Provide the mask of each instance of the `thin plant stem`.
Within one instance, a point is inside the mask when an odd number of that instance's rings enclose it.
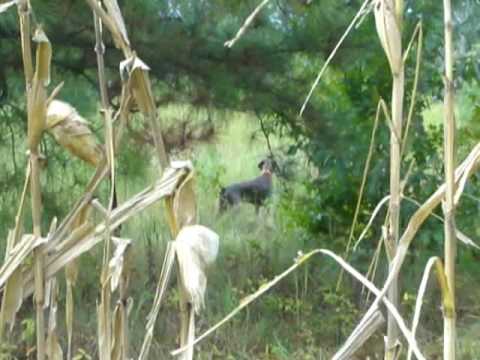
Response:
[[[401,186],[401,147],[403,115],[404,85],[404,70],[403,61],[400,61],[400,65],[398,69],[392,69],[392,75],[393,79],[391,111],[392,117],[392,126],[390,140],[390,192],[389,215],[389,221],[385,245],[389,263],[389,270],[392,270],[392,261],[396,254],[399,240],[400,220]],[[396,351],[395,347],[398,340],[399,332],[397,324],[389,312],[387,322],[387,338],[385,344],[385,360],[393,360],[395,356]],[[396,308],[399,304],[399,290],[398,277],[396,276],[388,290],[388,298]],[[395,0],[396,20],[400,27],[403,17],[403,0]],[[401,44],[397,44],[400,48],[401,55]],[[399,30],[401,35],[401,27]]]
[[[44,275],[44,264],[43,251],[42,247],[40,247],[34,251],[35,296],[36,312],[37,349],[37,360],[43,360],[45,357],[45,328],[44,305],[44,290],[45,286]],[[34,236],[39,238],[42,236],[41,231],[41,200],[40,177],[40,171],[38,157],[37,153],[31,152],[30,158],[31,168],[31,186],[32,206],[33,232]]]
[[[301,255],[296,259],[294,264],[277,276],[271,281],[263,285],[254,293],[243,298],[238,306],[221,320],[211,327],[189,344],[171,352],[171,355],[176,356],[188,350],[188,348],[198,343],[211,334],[231,319],[238,313],[273,287],[280,281],[299,267],[315,255],[322,254],[332,258],[356,279],[366,286],[372,292],[376,295],[380,295],[381,291],[377,288],[361,274],[343,259],[327,249],[316,249],[304,255]],[[388,299],[383,298],[383,301],[389,312],[393,314],[395,319],[398,323],[402,332],[409,343],[418,359],[425,359],[418,347],[416,341],[411,335],[398,311]]]
[[[444,311],[444,360],[454,360],[456,355],[456,321],[455,298],[455,269],[456,247],[455,202],[455,179],[454,175],[455,163],[455,130],[454,107],[453,70],[453,31],[452,8],[450,0],[443,0],[444,10],[445,50],[445,79],[444,114],[444,162],[445,168],[446,190],[444,210],[445,254],[445,272],[447,285],[451,299],[450,299],[452,306],[451,311]]]
[[[318,85],[323,75],[331,61],[342,44],[351,31],[358,22],[362,17],[367,8],[367,6],[371,0],[365,0],[360,8],[354,17],[344,33],[328,57],[321,69],[314,82],[303,104],[299,113],[300,118],[302,116],[309,101],[315,89]]]
[[[225,47],[232,48],[237,41],[241,38],[247,29],[253,21],[263,8],[270,0],[263,0],[254,10],[247,18],[242,26],[238,31],[234,38],[230,40],[225,42],[224,45]]]
[[[376,133],[378,126],[380,114],[381,106],[380,101],[378,104],[373,127],[372,132],[370,138],[370,142],[369,149],[363,172],[362,180],[357,201],[354,215],[352,223],[344,256],[347,260],[349,255],[350,251],[351,244],[354,237],[354,232],[358,217],[365,187],[368,175],[370,169],[370,165],[373,154],[373,150],[375,145],[375,139]],[[342,268],[338,280],[337,279],[336,291],[339,291],[341,284],[344,270]]]
[[[29,0],[20,0],[18,3],[18,13],[20,22],[21,36],[22,56],[24,68],[24,72],[26,83],[26,88],[30,90],[33,77],[33,65],[31,45],[31,41],[30,8],[30,4]]]
[[[412,44],[413,38],[418,33],[417,44],[417,51],[414,80],[412,89],[411,98],[405,129],[404,135],[402,140],[401,151],[401,159],[405,153],[406,145],[409,131],[410,127],[413,117],[413,113],[416,101],[416,96],[417,92],[421,61],[423,40],[423,29],[422,24],[423,23],[419,22],[414,33],[412,37]],[[408,48],[406,52],[408,52]]]
[[[97,60],[98,76],[102,107],[105,111],[108,107],[109,102],[108,97],[106,81],[104,60],[105,46],[103,42],[102,33],[102,23],[100,18],[95,11],[91,11],[93,12],[94,20],[95,36],[96,40],[95,49]]]

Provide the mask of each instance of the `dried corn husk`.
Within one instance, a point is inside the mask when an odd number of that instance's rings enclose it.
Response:
[[[207,267],[214,262],[218,253],[219,243],[219,236],[207,227],[200,225],[190,225],[182,228],[179,233],[174,243],[177,258],[179,267],[182,285],[188,297],[188,301],[193,307],[197,315],[204,306],[204,299],[207,281],[206,272]]]
[[[87,120],[80,116],[74,107],[65,102],[57,100],[52,100],[47,109],[47,130],[52,134],[56,141],[74,155],[94,166],[98,166],[103,161],[105,157],[103,149],[96,139],[89,127]]]
[[[37,147],[41,139],[46,123],[46,104],[47,96],[46,87],[50,81],[50,66],[52,53],[52,49],[49,40],[41,28],[37,28],[33,40],[37,43],[36,58],[36,67],[31,90],[28,93],[28,142],[29,148],[32,152],[36,152]]]
[[[402,59],[401,36],[399,25],[395,13],[395,8],[393,0],[376,0],[374,7],[374,15],[377,32],[382,46],[388,59],[392,73],[395,74],[399,73],[403,63]]]

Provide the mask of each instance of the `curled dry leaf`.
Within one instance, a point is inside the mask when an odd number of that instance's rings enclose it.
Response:
[[[111,275],[111,292],[115,291],[119,284],[122,276],[128,267],[127,260],[128,256],[128,252],[131,244],[131,240],[114,237],[113,236],[112,240],[115,246],[115,250],[112,258],[109,263],[109,267]]]
[[[196,223],[196,203],[195,194],[193,188],[193,176],[194,174],[192,162],[188,161],[172,161],[169,167],[165,170],[165,174],[169,176],[174,173],[179,169],[183,169],[187,170],[181,181],[177,186],[175,190],[166,200],[166,218],[173,237],[177,236],[180,229],[184,226]]]
[[[213,264],[218,253],[219,243],[219,236],[207,227],[200,225],[190,225],[182,228],[179,233],[174,243],[177,258],[179,266],[182,285],[188,297],[188,300],[192,305],[197,314],[204,306],[204,297],[207,283],[206,270],[209,265]]]
[[[154,113],[155,111],[149,76],[149,67],[138,58],[136,56],[131,67],[131,74],[133,89],[134,98],[138,105],[142,113],[146,115]]]
[[[8,280],[4,291],[4,295],[5,299],[3,304],[5,308],[2,308],[3,314],[6,323],[10,324],[10,331],[12,330],[15,322],[16,313],[18,312],[22,304],[23,300],[23,282],[22,269],[18,267],[13,273]]]
[[[36,67],[32,87],[28,93],[28,143],[30,151],[36,151],[38,145],[41,139],[46,123],[46,104],[47,96],[46,87],[50,81],[50,67],[52,52],[51,45],[47,37],[41,28],[37,28],[33,40],[37,43],[36,56]]]
[[[17,269],[21,266],[28,256],[32,254],[33,250],[39,246],[46,243],[47,238],[40,238],[36,237],[32,234],[24,234],[20,242],[14,245],[10,253],[10,255],[6,260],[0,269],[0,288],[4,286],[5,283]]]
[[[50,82],[50,68],[52,53],[52,48],[48,38],[42,28],[38,26],[33,37],[33,41],[37,43],[36,60],[36,69],[34,77],[36,77],[39,81],[42,86],[48,86]]]
[[[376,0],[374,6],[374,14],[376,27],[379,38],[387,57],[393,74],[395,74],[399,72],[402,66],[403,60],[402,60],[401,37],[400,29],[395,14],[395,8],[393,0]]]
[[[12,274],[6,283],[2,301],[1,318],[2,323],[0,324],[2,331],[6,322],[10,325],[10,331],[12,330],[15,322],[15,317],[22,304],[23,298],[23,273],[21,267],[18,267]],[[7,262],[14,240],[14,232],[10,229],[7,239],[7,246],[5,258]]]
[[[185,226],[197,223],[197,207],[196,198],[194,190],[194,175],[193,166],[189,160],[184,162],[172,162],[172,168],[189,168],[190,170],[186,177],[180,185],[175,193],[173,201],[173,208],[176,220],[176,224],[180,230]]]
[[[89,127],[87,120],[80,116],[74,107],[64,101],[54,100],[49,105],[47,111],[47,130],[52,134],[56,141],[74,155],[94,166],[98,166],[105,158],[103,149],[96,139]]]

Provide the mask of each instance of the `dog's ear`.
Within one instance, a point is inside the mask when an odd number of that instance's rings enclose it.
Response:
[[[265,162],[265,160],[263,160],[258,163],[258,167],[261,171],[263,168],[263,166]]]
[[[278,164],[275,160],[272,160],[272,170],[275,172],[280,173],[280,171],[281,173],[280,168]]]

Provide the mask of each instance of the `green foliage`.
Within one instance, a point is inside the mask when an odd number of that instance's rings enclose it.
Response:
[[[35,320],[32,318],[27,318],[23,320],[22,319],[21,326],[22,324],[21,338],[22,342],[26,343],[27,347],[31,347],[34,343],[35,341],[35,333],[36,329],[35,324]]]
[[[200,324],[202,330],[236,306],[240,300],[292,263],[296,251],[325,246],[340,252],[344,250],[355,207],[370,138],[375,107],[380,97],[389,101],[391,91],[389,67],[381,50],[370,15],[347,39],[316,90],[303,118],[296,115],[315,76],[360,4],[356,1],[313,1],[281,0],[269,3],[234,49],[227,49],[222,44],[233,36],[258,1],[141,0],[121,3],[129,34],[139,56],[150,66],[156,99],[163,105],[159,112],[165,126],[174,126],[182,121],[201,124],[211,121],[216,125],[214,142],[175,153],[175,157],[194,159],[201,221],[221,234],[221,254],[209,278],[208,308]],[[228,325],[228,330],[201,346],[200,358],[326,359],[350,331],[358,315],[353,299],[358,295],[355,289],[332,290],[338,275],[337,267],[314,263],[289,278]],[[403,175],[411,162],[411,172],[404,194],[422,202],[443,182],[441,117],[443,24],[441,7],[436,2],[407,0],[404,26],[405,44],[418,20],[423,20],[425,39],[417,104],[404,156]],[[103,124],[97,110],[98,96],[92,15],[84,2],[51,0],[34,3],[35,19],[42,22],[54,48],[52,87],[66,81],[59,97],[72,103],[91,122],[99,138],[103,137]],[[0,222],[0,239],[5,239],[7,229],[12,227],[26,166],[25,146],[26,120],[22,68],[15,11],[0,15],[0,190]],[[460,159],[480,136],[478,44],[478,7],[465,0],[456,5],[457,89]],[[122,234],[135,240],[136,279],[130,290],[137,301],[131,314],[133,351],[137,352],[166,242],[170,239],[161,215],[161,204],[123,227]],[[256,162],[269,153],[257,120],[262,119],[286,178],[275,178],[275,193],[259,220],[248,205],[217,218],[217,195],[221,186],[257,175]],[[45,219],[44,229],[55,215],[61,220],[94,171],[66,154],[46,135],[41,147],[48,160],[42,180]],[[158,176],[148,144],[129,135],[117,158],[117,187],[121,201],[152,183]],[[88,312],[95,302],[99,270],[99,253],[94,251],[81,260],[81,271],[75,298],[82,301],[78,315],[80,326],[76,359],[90,358],[94,326]],[[355,236],[359,236],[378,201],[388,193],[388,127],[381,121]],[[411,310],[416,281],[426,258],[442,250],[443,233],[441,223],[433,218],[426,223],[413,243],[412,266],[405,270],[407,280],[404,306]],[[480,235],[478,175],[466,188],[467,195],[458,207],[457,226],[475,239]],[[166,300],[162,323],[158,325],[162,337],[154,347],[154,356],[161,358],[175,345],[171,335],[177,331],[177,319],[170,314],[177,308],[178,293],[171,291]],[[382,212],[358,252],[350,259],[358,269],[367,269],[386,212]],[[106,34],[107,54],[106,60],[110,97],[118,96],[118,62],[122,57]],[[461,287],[472,288],[479,271],[476,252],[459,247],[459,268],[474,275]],[[479,342],[470,336],[478,330],[470,324],[462,324],[464,332],[460,345],[466,359],[478,353]],[[31,346],[34,336],[33,319],[27,318],[20,327],[18,340]],[[135,113],[129,124],[128,133],[148,134],[148,125]],[[405,200],[402,209],[402,227],[417,207]],[[412,88],[414,48],[407,63],[407,88]],[[430,331],[439,331],[432,322],[438,314],[434,305],[428,314]],[[96,194],[102,201],[107,198],[107,183]],[[27,217],[24,231],[29,232],[32,225]],[[476,299],[467,298],[465,304],[475,304]]]

